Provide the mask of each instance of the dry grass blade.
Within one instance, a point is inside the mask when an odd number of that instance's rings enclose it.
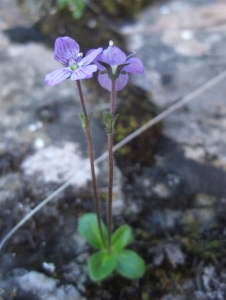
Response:
[[[151,120],[135,131],[113,147],[113,151],[117,150],[139,135],[146,130],[172,113],[183,106],[187,103],[211,88],[226,78],[226,70],[221,73],[204,84],[183,98],[179,101],[168,108]],[[60,193],[68,187],[77,177],[81,176],[83,172],[87,171],[87,169],[83,169],[70,178],[70,179],[51,194],[32,210],[14,227],[10,231],[2,240],[0,243],[0,250],[9,238],[27,221],[35,214],[44,206],[53,199]],[[101,162],[109,156],[106,151],[104,154],[103,154],[95,160],[95,165]]]

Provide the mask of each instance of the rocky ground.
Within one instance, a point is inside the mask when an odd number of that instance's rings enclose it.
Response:
[[[226,263],[225,259],[226,165],[225,143],[226,139],[226,86],[224,80],[199,96],[182,108],[163,120],[161,124],[147,132],[116,153],[115,200],[115,226],[125,221],[132,226],[136,240],[131,246],[143,256],[147,264],[147,271],[143,279],[133,282],[114,276],[101,283],[95,284],[88,278],[86,263],[91,250],[76,232],[78,217],[85,211],[93,211],[90,187],[90,173],[84,174],[35,215],[6,243],[0,254],[0,299],[29,300],[141,299],[180,300],[226,300]],[[44,75],[60,66],[53,58],[53,40],[60,34],[72,36],[82,42],[84,35],[77,33],[73,35],[74,27],[70,27],[64,19],[59,23],[59,17],[54,6],[49,7],[49,15],[43,15],[35,4],[30,6],[24,1],[22,6],[12,1],[2,0],[0,4],[0,59],[2,70],[0,81],[0,238],[4,236],[26,214],[74,174],[88,164],[85,136],[81,128],[78,116],[80,106],[75,84],[69,80],[53,88],[45,86]],[[115,137],[117,141],[143,123],[226,69],[226,8],[225,1],[202,0],[182,1],[171,0],[148,5],[132,20],[120,18],[114,23],[115,14],[108,11],[105,17],[97,12],[92,12],[93,18],[87,24],[92,42],[98,22],[103,22],[106,36],[103,40],[103,47],[107,46],[106,39],[112,34],[114,38],[129,53],[136,50],[136,56],[141,58],[145,67],[145,76],[132,76],[130,85],[118,95],[118,110],[121,114]],[[91,82],[82,84],[89,111],[95,111],[92,130],[96,158],[106,149],[101,113],[108,105],[108,94]],[[105,207],[107,166],[104,162],[98,166],[99,190]],[[84,47],[91,47],[87,38]],[[108,17],[109,28],[105,24]]]

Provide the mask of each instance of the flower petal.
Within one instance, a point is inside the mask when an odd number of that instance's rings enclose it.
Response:
[[[112,87],[112,81],[108,76],[108,74],[101,74],[101,72],[98,76],[98,81],[99,83],[102,87],[103,88],[109,91],[111,91]]]
[[[100,70],[105,70],[105,66],[104,68],[101,64],[100,65],[98,61],[101,60],[102,60],[102,53],[98,54],[97,56],[93,61],[94,65],[95,63],[99,71]],[[87,51],[86,56],[90,54],[91,53],[97,49],[91,49]]]
[[[62,68],[57,70],[56,70],[46,75],[45,80],[46,84],[49,86],[53,86],[60,83],[71,76],[72,71],[68,68]]]
[[[56,39],[55,44],[55,51],[54,56],[55,60],[67,66],[68,66],[71,59],[77,60],[76,59],[78,56],[80,49],[80,48],[76,41],[75,41],[69,37],[60,37]]]
[[[122,74],[122,72],[116,80],[116,86],[115,90],[118,91],[123,89],[126,85],[128,81],[129,77],[127,73],[126,74]]]
[[[126,61],[126,56],[124,52],[117,47],[115,46],[110,46],[105,50],[104,50],[102,54],[101,61],[103,61],[110,65],[112,65],[116,66],[122,64]]]
[[[102,48],[97,48],[99,49],[93,49],[87,53],[89,54],[87,55],[83,58],[79,64],[81,66],[86,66],[93,62],[95,59],[103,50]]]
[[[86,79],[91,78],[93,74],[93,72],[97,71],[97,66],[95,65],[88,65],[90,66],[85,66],[78,69],[72,72],[71,79],[71,80],[75,80]]]
[[[106,68],[98,62],[101,61],[102,61],[102,54],[99,54],[95,59],[93,62],[95,63],[99,71],[100,70],[106,70]]]
[[[113,90],[112,89],[112,81],[108,76],[108,74],[102,74],[100,73],[98,77],[98,80],[101,86],[105,89],[109,91]],[[118,78],[116,80],[116,91],[122,90],[124,88],[128,81],[128,75],[127,73],[125,74],[120,74]]]
[[[137,74],[143,74],[144,72],[144,68],[142,63],[140,59],[138,58],[130,58],[125,62],[130,64],[126,66],[123,68],[123,72],[124,71]]]

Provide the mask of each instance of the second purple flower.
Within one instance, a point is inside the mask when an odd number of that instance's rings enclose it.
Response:
[[[131,55],[127,57],[125,53],[117,47],[113,45],[112,41],[109,42],[109,47],[102,52],[102,53],[98,55],[94,61],[99,71],[98,80],[101,86],[111,92],[112,86],[112,81],[115,80],[115,90],[118,91],[124,88],[128,81],[128,73],[140,74],[144,74],[144,68],[142,63],[140,59],[138,58],[131,57]],[[94,50],[90,50],[88,53],[92,54]]]

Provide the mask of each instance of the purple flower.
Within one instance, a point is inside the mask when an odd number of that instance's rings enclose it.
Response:
[[[128,73],[140,74],[144,74],[144,68],[142,63],[140,59],[136,58],[130,56],[126,57],[126,54],[121,50],[118,47],[114,46],[112,41],[109,42],[109,47],[102,52],[102,53],[97,56],[94,62],[97,66],[98,70],[100,70],[98,77],[98,80],[101,86],[111,92],[112,86],[112,81],[115,81],[115,87],[116,91],[122,90],[128,82]],[[93,50],[91,50],[87,53],[92,53]]]
[[[66,79],[70,78],[71,80],[75,80],[86,79],[91,78],[93,73],[97,70],[97,66],[95,64],[91,64],[98,54],[100,54],[103,50],[102,48],[94,49],[87,55],[83,58],[82,53],[79,53],[80,49],[79,45],[74,40],[69,37],[58,37],[55,42],[55,47],[54,56],[55,60],[61,63],[64,67],[50,73],[45,76],[45,81],[48,86],[53,86],[60,83]]]

